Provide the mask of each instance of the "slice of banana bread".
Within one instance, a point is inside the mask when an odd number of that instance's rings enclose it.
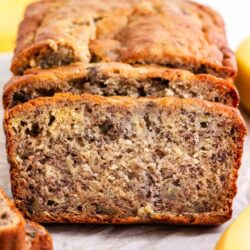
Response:
[[[44,227],[41,226],[36,223],[30,221],[26,221],[20,212],[16,208],[13,202],[8,198],[4,192],[0,188],[0,250],[53,250],[52,238],[51,237]]]
[[[103,63],[89,64],[77,63],[77,64],[46,70],[31,70],[23,76],[15,76],[5,85],[3,98],[4,107],[9,108],[37,97],[44,96],[52,96],[56,93],[63,92],[69,92],[79,94],[88,92],[92,94],[107,96],[130,96],[135,97],[148,96],[163,97],[167,96],[188,97],[197,98],[221,103],[232,106],[238,106],[239,99],[236,87],[231,83],[225,80],[206,74],[195,75],[185,70],[176,70],[163,67],[151,66],[133,66],[121,63]]]
[[[23,216],[17,210],[14,205],[7,197],[4,192],[0,189],[0,249],[3,250],[23,250],[25,245],[25,227],[24,229],[25,222]]]
[[[25,249],[23,250],[53,250],[52,238],[51,237],[47,231],[46,232],[45,228],[38,224],[27,220],[26,223],[25,227],[26,231],[26,242]]]
[[[243,140],[246,133],[246,127],[238,110],[224,105],[193,99],[163,98],[154,99],[150,98],[108,97],[85,95],[58,94],[53,97],[39,98],[5,111],[5,131],[7,138],[8,159],[11,166],[11,178],[13,194],[16,205],[27,217],[37,222],[115,223],[145,223],[156,222],[182,224],[221,224],[231,217],[233,199],[236,193],[236,182],[242,154]]]
[[[207,73],[226,78],[234,77],[236,73],[236,65],[234,56],[227,44],[223,22],[220,16],[209,8],[193,2],[185,0],[86,0],[60,0],[50,1],[35,2],[27,9],[24,20],[20,26],[15,53],[11,68],[14,74],[22,74],[27,68],[47,68],[70,64],[74,62],[121,62],[133,64],[156,64],[174,68],[181,68],[189,70],[195,73]]]

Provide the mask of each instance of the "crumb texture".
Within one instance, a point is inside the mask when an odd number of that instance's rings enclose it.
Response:
[[[81,61],[86,63],[95,62],[123,62],[131,64],[157,64],[174,68],[184,68],[196,73],[208,73],[227,78],[235,76],[236,69],[234,56],[228,47],[225,36],[224,25],[219,15],[207,7],[185,0],[145,0],[123,0],[119,1],[113,0],[98,0],[94,1],[88,0],[83,1],[79,0],[59,0],[54,1],[42,1],[32,4],[28,9],[19,30],[17,45],[12,65],[12,71],[16,74],[22,74],[26,68],[49,68]]]
[[[198,215],[222,216],[224,221],[230,217],[232,200],[235,194],[235,180],[242,148],[242,126],[225,112],[215,111],[203,104],[185,100],[173,99],[155,100],[145,99],[137,100],[118,98],[103,99],[84,96],[74,101],[61,98],[47,103],[40,99],[41,104],[34,102],[31,106],[27,105],[28,111],[23,110],[15,115],[15,107],[11,112],[14,116],[8,119],[9,146],[13,189],[16,204],[27,216],[37,221],[60,222],[75,222],[125,220],[132,217],[141,220],[151,220],[169,215],[175,218],[186,216],[191,224]],[[16,190],[22,185],[22,193]],[[39,105],[34,109],[32,105]]]

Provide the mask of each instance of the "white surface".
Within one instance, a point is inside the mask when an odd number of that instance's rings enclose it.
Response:
[[[97,250],[101,249],[118,250],[134,250],[138,249],[147,250],[153,249],[184,250],[209,250],[213,249],[221,233],[229,223],[219,227],[204,227],[160,226],[94,226],[88,225],[53,225],[47,227],[53,236],[54,246],[55,250]],[[215,8],[224,16],[227,26],[229,41],[232,48],[235,49],[243,38],[250,34],[250,30],[249,26],[250,20],[249,8],[250,0],[234,0],[230,1],[222,0],[212,0],[208,1],[202,0],[199,2],[206,3]],[[250,204],[250,154],[250,136],[248,136],[245,145],[242,165],[238,182],[238,192],[234,204],[234,218],[247,206]],[[2,127],[0,127],[0,184],[10,195],[10,187],[8,169],[5,152],[5,141]],[[9,79],[10,73],[8,72],[10,55],[0,55],[0,74],[1,90],[4,83]],[[245,115],[245,119],[250,129],[250,117]],[[1,103],[0,114],[0,120],[2,120],[3,114],[2,104]]]
[[[211,7],[221,14],[223,16],[226,26],[228,40],[231,47],[231,48],[236,49],[239,44],[245,37],[250,36],[250,29],[249,25],[250,21],[250,1],[248,0],[197,0],[197,2],[199,2]]]

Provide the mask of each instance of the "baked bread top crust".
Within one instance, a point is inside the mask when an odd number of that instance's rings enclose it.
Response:
[[[148,97],[136,99],[137,98],[115,96],[111,97],[104,97],[96,95],[85,94],[81,95],[76,95],[68,93],[60,93],[51,98],[46,97],[42,97],[32,100],[21,105],[18,105],[13,108],[6,111],[4,116],[5,127],[5,131],[8,132],[8,120],[12,118],[18,117],[23,114],[27,114],[32,111],[37,109],[52,105],[58,106],[62,106],[77,103],[87,102],[100,104],[105,105],[110,104],[125,108],[131,106],[136,106],[141,104],[139,103],[146,103],[150,101],[156,104],[156,105],[166,107],[170,109],[179,109],[183,106],[192,107],[197,106],[203,110],[208,111],[212,113],[219,113],[228,117],[231,117],[234,122],[237,123],[242,133],[241,135],[244,136],[247,134],[246,124],[239,110],[219,103],[214,103],[191,98],[186,98],[182,99],[174,97],[154,98]]]
[[[87,63],[92,62],[123,62],[133,64],[139,63],[144,64],[156,64],[176,68],[184,68],[196,73],[207,73],[226,78],[234,77],[236,73],[236,65],[234,56],[228,47],[226,39],[223,21],[218,14],[209,8],[186,0],[145,0],[98,0],[94,1],[68,0],[53,1],[45,0],[33,4],[28,7],[24,20],[20,25],[16,48],[11,69],[15,74],[22,74],[25,69],[38,67],[43,68],[49,68],[79,61]]]

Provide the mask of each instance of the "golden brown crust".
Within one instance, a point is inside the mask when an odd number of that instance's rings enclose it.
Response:
[[[50,235],[43,226],[40,225],[34,222],[27,220],[26,221],[26,227],[27,241],[27,245],[29,245],[29,248],[26,250],[53,250],[53,246],[52,239]]]
[[[12,109],[5,112],[5,118],[9,118],[14,117],[22,113],[26,113],[32,110],[36,109],[45,105],[45,106],[53,104],[64,104],[84,101],[95,102],[99,104],[111,104],[125,107],[129,105],[137,105],[141,102],[148,102],[149,100],[156,103],[158,105],[166,106],[179,107],[187,105],[196,105],[204,109],[207,109],[212,112],[220,112],[224,115],[230,116],[234,120],[241,125],[245,134],[246,130],[245,122],[240,113],[238,109],[233,108],[217,103],[213,103],[196,99],[187,98],[185,99],[181,99],[173,97],[157,98],[141,98],[137,99],[130,97],[121,97],[117,96],[109,97],[105,97],[94,95],[87,94],[79,95],[75,95],[68,93],[60,93],[51,98],[38,98],[30,101],[21,105],[18,105]]]
[[[215,212],[213,213],[206,213],[194,215],[192,214],[175,214],[177,215],[170,214],[158,215],[147,217],[149,218],[136,216],[136,217],[119,218],[119,219],[101,215],[94,218],[78,216],[76,215],[74,216],[66,214],[61,214],[61,216],[56,217],[52,217],[48,215],[39,216],[32,216],[32,219],[36,220],[39,223],[71,223],[102,224],[161,224],[165,223],[169,224],[186,225],[219,225],[224,223],[232,217],[232,211],[230,211],[226,214],[220,214]]]
[[[83,1],[79,0],[65,1],[46,1],[35,3],[28,8],[24,20],[20,26],[16,49],[11,68],[15,74],[22,74],[26,68],[35,67],[48,67],[80,61],[87,63],[96,61],[109,62],[123,62],[133,64],[137,63],[148,64],[156,64],[187,69],[196,73],[209,73],[226,78],[234,77],[236,73],[236,65],[234,56],[227,44],[223,22],[219,15],[209,8],[189,1],[183,0],[162,1],[158,0],[125,0],[117,1],[113,0]],[[42,62],[36,62],[35,57],[43,57]],[[61,52],[65,57],[58,58]]]
[[[190,84],[191,86],[195,86],[198,91],[200,87],[200,93],[195,94],[201,94],[203,88],[213,90],[214,93],[218,91],[218,94],[223,100],[225,104],[232,106],[237,107],[239,102],[239,96],[236,87],[230,82],[214,76],[205,74],[195,75],[185,70],[170,69],[168,68],[157,66],[133,66],[121,63],[93,63],[89,64],[77,63],[74,64],[53,69],[41,70],[35,69],[27,71],[24,76],[15,76],[4,86],[3,102],[5,109],[14,106],[14,96],[16,92],[19,93],[22,91],[27,95],[31,96],[31,93],[36,89],[52,89],[56,92],[64,92],[63,88],[71,81],[75,79],[83,79],[87,77],[90,78],[94,71],[94,78],[98,77],[99,75],[116,79],[118,73],[120,78],[129,79],[135,79],[141,82],[146,82],[151,79],[162,79],[177,83],[181,82]],[[123,83],[127,85],[132,83]],[[209,93],[207,93],[207,98],[209,97]]]
[[[16,215],[18,217],[19,223],[18,221],[16,225],[11,225],[7,228],[4,228],[2,231],[0,227],[0,249],[3,250],[22,250],[24,249],[25,241],[25,230],[24,228],[25,222],[23,217],[17,209],[16,209],[14,204],[0,188],[0,196],[3,197],[6,202],[6,203],[10,208]]]
[[[15,184],[16,178],[19,178],[17,167],[14,158],[14,147],[12,138],[11,127],[9,121],[11,119],[28,113],[35,110],[39,110],[39,108],[54,105],[60,106],[66,105],[70,105],[71,103],[86,102],[105,105],[106,104],[111,104],[116,106],[125,108],[131,106],[136,106],[149,101],[153,102],[157,105],[161,106],[167,109],[179,109],[182,107],[188,107],[191,109],[200,109],[205,112],[209,112],[230,118],[239,133],[234,150],[237,152],[235,164],[233,167],[233,178],[231,178],[230,190],[228,190],[229,203],[227,204],[229,209],[227,213],[214,212],[194,215],[186,214],[179,215],[165,214],[154,216],[147,218],[135,217],[131,217],[123,219],[101,216],[94,218],[86,218],[76,214],[75,216],[63,214],[57,217],[52,217],[48,214],[39,216],[32,216],[32,219],[38,222],[64,222],[87,223],[112,223],[116,224],[139,223],[156,223],[191,224],[220,224],[231,218],[232,210],[231,211],[232,202],[237,190],[236,185],[237,176],[240,165],[243,148],[244,137],[246,134],[246,125],[238,110],[221,104],[212,103],[195,99],[161,98],[154,99],[152,98],[145,98],[135,99],[127,97],[104,97],[88,95],[87,94],[80,96],[68,94],[59,94],[51,98],[38,98],[30,101],[22,105],[16,105],[13,109],[5,111],[5,120],[4,125],[7,138],[7,148],[9,160],[11,167],[11,174],[13,194],[18,197],[22,196],[22,192]],[[22,209],[22,203],[21,205],[17,199],[16,203],[19,208]]]

